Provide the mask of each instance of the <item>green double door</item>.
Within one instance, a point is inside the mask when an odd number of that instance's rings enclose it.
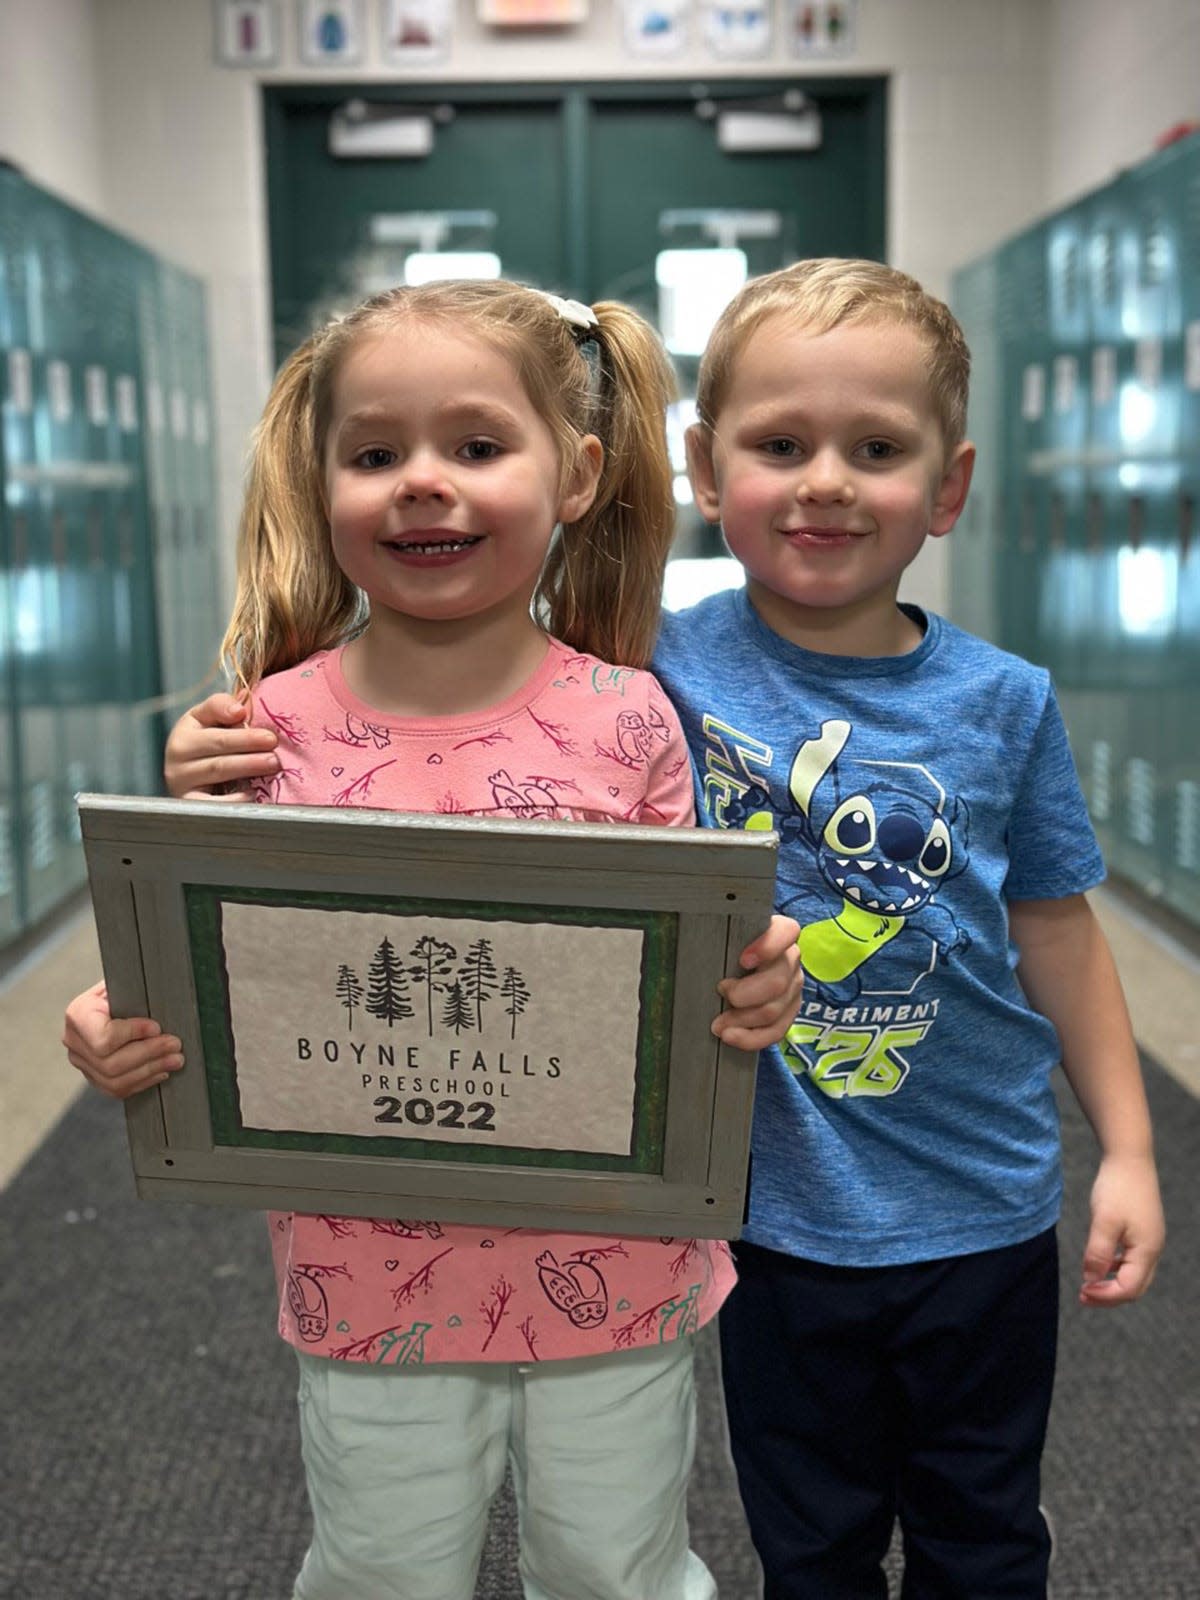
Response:
[[[882,256],[885,236],[885,87],[882,79],[773,83],[477,87],[418,94],[391,86],[289,87],[266,90],[272,274],[278,354],[281,359],[324,310],[396,279],[410,249],[489,250],[499,257],[502,273],[590,301],[621,297],[654,317],[657,312],[655,261],[667,247],[704,248],[732,240],[745,251],[752,275],[811,254]],[[802,91],[820,114],[821,142],[818,149],[733,154],[718,148],[716,113],[729,106],[776,108],[787,88]],[[433,149],[421,158],[340,157],[330,153],[330,120],[353,99],[372,117],[390,112],[429,116]]]
[[[813,255],[883,257],[885,241],[885,82],[880,79],[799,82],[471,86],[432,92],[388,86],[291,86],[265,90],[276,357],[280,361],[325,315],[405,279],[422,260],[430,272],[447,255],[447,277],[472,253],[489,257],[494,271],[587,301],[614,298],[630,303],[657,325],[673,305],[683,328],[692,289],[663,290],[664,252],[685,252],[684,277],[699,284],[722,251],[742,252],[749,276]],[[719,147],[720,113],[739,109],[785,116],[799,92],[821,121],[819,147],[732,153]],[[423,119],[433,147],[422,156],[349,156],[332,153],[332,138],[349,105],[351,120],[386,136],[387,119]],[[677,421],[685,422],[702,338],[676,328],[673,346],[684,404]],[[680,525],[699,555],[705,537],[697,517],[683,510]],[[673,449],[681,472],[681,427],[675,426]]]

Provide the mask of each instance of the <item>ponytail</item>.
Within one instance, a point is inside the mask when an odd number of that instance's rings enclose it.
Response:
[[[666,441],[665,411],[675,394],[674,373],[656,334],[642,318],[619,302],[600,302],[593,309],[598,320],[599,383],[592,426],[604,446],[604,463],[593,505],[578,521],[564,526],[546,558],[537,597],[551,632],[573,647],[614,663],[642,668],[650,661],[659,625],[663,574],[674,531],[673,478]]]
[[[232,616],[220,649],[222,663],[241,687],[252,690],[263,677],[301,662],[313,653],[342,642],[360,620],[362,609],[360,594],[334,561],[313,414],[311,385],[316,339],[308,340],[295,351],[278,373],[253,439],[249,474],[239,533],[236,594]]]

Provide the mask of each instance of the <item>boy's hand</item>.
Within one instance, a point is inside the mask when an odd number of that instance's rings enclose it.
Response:
[[[798,1012],[803,983],[798,944],[800,927],[792,918],[774,915],[766,932],[741,951],[740,964],[747,972],[743,976],[724,980],[717,986],[726,1007],[712,1022],[712,1033],[734,1048],[755,1052],[781,1041]]]
[[[1091,1193],[1091,1225],[1083,1256],[1083,1279],[1079,1299],[1084,1306],[1111,1306],[1135,1300],[1150,1287],[1165,1240],[1165,1225],[1153,1155],[1109,1155],[1102,1159]]]
[[[102,981],[73,999],[66,1009],[63,1041],[70,1061],[95,1087],[114,1098],[123,1099],[162,1082],[183,1065],[180,1039],[163,1034],[159,1024],[148,1018],[118,1020],[111,1018],[105,985]]]
[[[165,749],[164,774],[168,791],[174,798],[243,801],[252,798],[246,783],[250,778],[272,776],[279,771],[279,759],[275,752],[277,737],[273,730],[248,726],[250,703],[227,693],[216,693],[183,714],[172,730]]]

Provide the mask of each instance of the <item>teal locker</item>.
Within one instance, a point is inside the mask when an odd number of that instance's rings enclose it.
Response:
[[[1086,451],[1089,422],[1089,310],[1087,284],[1088,217],[1086,207],[1074,207],[1049,220],[1043,231],[1047,281],[1046,415],[1043,458],[1038,464],[1039,521],[1043,530],[1040,633],[1044,663],[1051,669],[1061,693],[1077,689],[1086,681],[1089,625],[1086,525]]]
[[[30,460],[10,470],[10,477],[20,473],[28,492],[13,523],[13,554],[21,644],[16,661],[15,686],[21,791],[19,803],[25,917],[35,923],[68,894],[76,880],[64,841],[66,771],[64,731],[63,614],[67,546],[63,486],[78,451],[79,387],[75,361],[77,293],[70,215],[65,205],[29,189],[21,224],[27,265],[25,303],[34,385],[33,453]]]
[[[996,319],[996,263],[991,257],[970,265],[955,275],[952,299],[972,355],[973,380],[971,386],[967,433],[978,449],[973,482],[964,513],[953,536],[954,554],[950,569],[952,614],[960,625],[986,638],[997,638],[998,620],[997,591],[999,572],[995,522],[1001,469],[999,436],[1000,405]]]
[[[187,284],[187,311],[190,336],[190,366],[193,382],[192,421],[193,461],[192,537],[193,545],[191,604],[196,623],[193,635],[190,684],[198,686],[195,693],[211,691],[217,684],[217,657],[226,619],[221,587],[214,425],[206,327],[206,299],[202,284],[193,278]]]
[[[998,303],[1002,369],[1002,414],[1001,431],[1003,474],[1001,490],[1003,556],[1001,564],[1001,627],[1004,646],[1034,661],[1042,658],[1040,633],[1043,526],[1043,485],[1037,469],[1044,454],[1047,398],[1047,291],[1044,248],[1039,224],[1008,243],[999,254]]]
[[[1168,614],[1162,641],[1160,691],[1156,707],[1158,863],[1163,899],[1194,921],[1200,896],[1200,718],[1196,710],[1200,678],[1200,556],[1196,548],[1196,499],[1200,476],[1200,238],[1200,141],[1193,139],[1164,151],[1137,172],[1140,207],[1147,236],[1158,243],[1155,265],[1161,269],[1158,289],[1163,327],[1162,422],[1158,444],[1166,456],[1151,517],[1161,609]]]
[[[33,385],[26,310],[26,266],[23,237],[24,191],[15,174],[0,171],[0,371],[3,431],[0,435],[0,610],[0,888],[0,944],[8,942],[20,932],[25,920],[21,864],[23,854],[21,757],[16,702],[18,652],[24,648],[16,543],[19,536],[28,541],[28,487],[13,476],[15,470],[33,460]],[[24,534],[18,520],[24,518]]]
[[[163,695],[171,693],[176,679],[175,653],[178,648],[178,633],[174,611],[174,572],[170,546],[175,532],[172,508],[174,457],[170,442],[168,408],[170,385],[166,310],[164,304],[162,263],[151,260],[138,286],[138,342],[142,376],[143,451],[146,473],[146,558],[139,570],[142,583],[137,585],[132,565],[127,568],[135,638],[139,641],[135,657],[147,673],[152,661],[155,680]],[[143,715],[134,726],[135,777],[147,778],[157,761],[158,722]],[[136,544],[133,527],[126,525],[122,542],[123,558],[131,562]],[[155,770],[152,787],[158,788],[160,778]],[[139,791],[144,785],[135,780],[133,787]]]
[[[997,599],[993,639],[1052,667],[1093,818],[1111,869],[1200,925],[1200,346],[1200,139],[1193,136],[1002,246],[955,280],[956,304],[968,306],[987,265],[995,272],[994,335],[971,337],[976,357],[973,381],[999,394],[997,505]],[[958,540],[950,550],[956,612],[969,625],[987,609],[959,610],[963,584],[976,576]],[[1044,242],[1046,274],[1044,333],[1040,289],[1028,252],[1039,234]]]
[[[1118,468],[1121,540],[1117,555],[1118,604],[1121,629],[1119,704],[1114,707],[1114,721],[1123,727],[1123,758],[1118,825],[1120,870],[1155,897],[1164,893],[1169,830],[1169,736],[1164,704],[1177,670],[1177,558],[1175,518],[1179,492],[1178,366],[1180,299],[1179,222],[1168,184],[1165,189],[1155,162],[1130,171],[1121,187],[1128,230],[1132,238],[1123,285],[1122,324],[1131,351],[1118,405],[1122,460]]]
[[[202,554],[180,563],[187,528],[195,551],[207,554],[214,518],[202,288],[193,279],[174,273],[177,289],[163,292],[164,265],[135,245],[11,173],[0,173],[0,379],[3,384],[0,636],[0,945],[40,919],[84,881],[74,795],[82,788],[158,790],[160,773],[164,671],[169,665],[176,689],[187,685],[189,625],[208,641],[217,627]]]

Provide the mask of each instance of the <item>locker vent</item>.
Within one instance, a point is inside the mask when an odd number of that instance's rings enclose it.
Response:
[[[11,841],[11,813],[9,807],[0,805],[0,899],[12,895],[14,889],[13,856]]]
[[[1108,741],[1098,740],[1093,743],[1092,751],[1091,796],[1091,809],[1093,817],[1098,821],[1105,821],[1111,816],[1112,806],[1111,777],[1111,745]]]
[[[1172,252],[1170,236],[1164,222],[1156,221],[1143,236],[1140,266],[1140,279],[1143,287],[1157,287],[1164,282],[1170,269]]]
[[[1176,806],[1176,837],[1177,841],[1176,860],[1179,865],[1192,872],[1200,872],[1200,784],[1192,780],[1184,780],[1177,785]]]
[[[1128,811],[1128,834],[1133,841],[1147,848],[1152,847],[1155,841],[1155,814],[1154,810],[1155,780],[1154,769],[1150,762],[1140,757],[1132,757],[1128,762],[1126,770],[1126,791]]]
[[[43,780],[33,784],[30,793],[30,859],[35,870],[41,871],[50,866],[55,857],[53,792],[49,780]]]
[[[73,761],[68,764],[67,772],[68,790],[69,795],[75,796],[88,787],[88,775],[86,767],[82,762]],[[70,839],[75,842],[81,842],[81,828],[78,807],[71,803],[67,832]]]
[[[1097,230],[1093,236],[1091,249],[1093,276],[1099,299],[1105,305],[1112,306],[1116,303],[1118,287],[1116,235],[1110,226]]]

